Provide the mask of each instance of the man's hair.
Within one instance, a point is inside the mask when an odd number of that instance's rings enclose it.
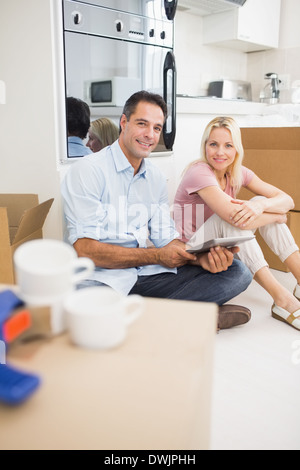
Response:
[[[72,97],[68,97],[66,101],[67,107],[67,128],[69,135],[77,136],[84,140],[86,138],[90,125],[90,110],[88,105],[83,101],[79,99]]]
[[[154,104],[160,107],[164,115],[164,119],[166,120],[168,112],[166,104],[164,100],[160,95],[143,90],[133,94],[126,102],[123,109],[123,113],[126,117],[129,122],[131,115],[136,111],[137,105],[141,102],[145,102],[149,103]]]

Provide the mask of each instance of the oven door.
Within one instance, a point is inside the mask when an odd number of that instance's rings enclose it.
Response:
[[[109,117],[118,125],[125,102],[133,92],[144,89],[159,94],[164,97],[168,107],[168,117],[163,131],[161,140],[155,152],[170,152],[173,147],[176,129],[176,112],[175,108],[176,98],[176,71],[175,60],[172,49],[164,47],[85,34],[79,34],[75,32],[64,31],[65,59],[66,96],[72,96],[87,101],[86,84],[92,80],[98,81],[118,77],[123,86],[124,102],[118,106],[91,106],[91,121],[104,117]],[[135,83],[135,89],[128,88],[128,94],[126,87],[128,83]]]

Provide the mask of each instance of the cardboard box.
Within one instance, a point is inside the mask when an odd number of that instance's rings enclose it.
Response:
[[[300,127],[287,127],[283,128],[241,128],[243,146],[245,151],[244,165],[252,170],[263,180],[281,189],[291,196],[294,200],[295,205],[294,210],[300,211]],[[253,197],[252,193],[248,191],[242,190],[239,197],[246,199]]]
[[[15,284],[13,261],[13,255],[18,246],[25,242],[35,239],[43,238],[43,234],[42,229],[46,218],[54,199],[50,199],[39,205],[38,196],[34,194],[0,194],[0,284]]]
[[[294,210],[288,214],[288,225],[299,247],[300,245],[300,136],[300,127],[287,127],[283,128],[241,128],[242,140],[245,152],[243,164],[252,170],[263,180],[275,186],[284,191],[293,198],[295,205]],[[270,266],[270,268],[286,272],[288,271],[285,266],[266,244],[257,230],[256,235],[257,239]],[[242,199],[250,199],[255,195],[243,187],[237,196]]]

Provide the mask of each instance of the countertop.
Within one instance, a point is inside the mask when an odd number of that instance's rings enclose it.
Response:
[[[238,116],[246,126],[254,127],[275,127],[300,126],[300,104],[285,103],[273,105],[269,105],[264,103],[244,101],[245,100],[229,100],[218,98],[180,96],[177,96],[177,115],[195,114],[200,115],[211,115],[215,116],[225,115]]]
[[[241,100],[228,100],[219,98],[199,97],[191,97],[177,96],[177,114],[211,114],[215,115],[224,114],[247,115],[251,114],[260,115],[262,114],[267,105],[263,103],[252,102]]]

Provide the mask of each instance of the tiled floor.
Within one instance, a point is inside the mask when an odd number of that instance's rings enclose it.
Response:
[[[300,332],[291,327],[272,318],[270,312],[273,300],[254,280],[247,291],[230,302],[241,304],[251,309],[252,319],[247,325],[220,332],[216,338],[215,363],[212,412],[211,450],[300,450]],[[293,275],[277,271],[272,272],[291,291],[296,284]]]

